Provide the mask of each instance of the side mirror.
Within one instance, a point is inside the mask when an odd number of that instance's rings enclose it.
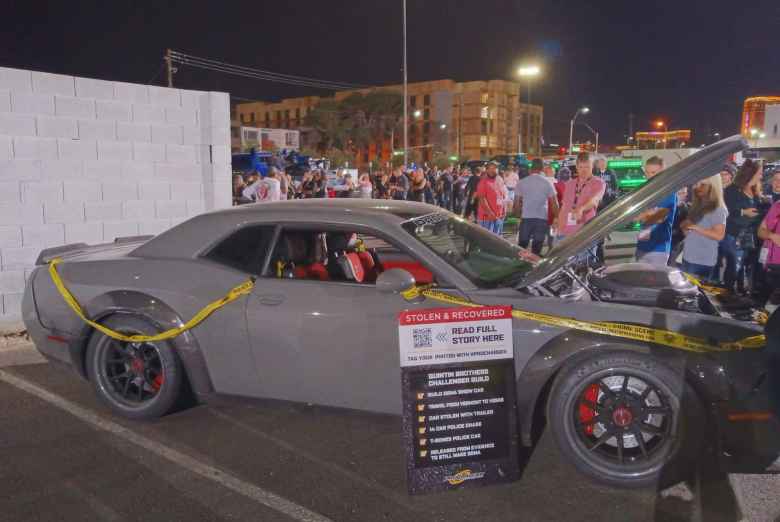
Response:
[[[397,268],[393,268],[379,274],[376,281],[376,287],[379,292],[391,294],[398,294],[413,287],[416,282],[414,276],[404,269]]]

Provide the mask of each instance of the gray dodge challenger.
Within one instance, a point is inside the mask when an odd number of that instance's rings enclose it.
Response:
[[[579,254],[617,228],[628,226],[643,209],[652,208],[669,194],[718,172],[724,160],[747,146],[740,136],[716,143],[667,169],[640,188],[611,204],[577,234],[562,241],[543,260],[443,209],[420,203],[366,199],[304,200],[242,206],[198,215],[155,237],[122,238],[104,245],[73,244],[42,251],[23,298],[23,319],[38,350],[49,359],[66,363],[93,385],[100,398],[117,414],[138,420],[164,416],[186,392],[204,401],[214,394],[277,399],[399,415],[402,409],[397,320],[401,311],[453,306],[445,302],[404,292],[415,285],[427,285],[461,300],[582,321],[644,326],[706,340],[714,348],[692,351],[668,343],[639,340],[524,318],[512,318],[518,428],[522,444],[532,448],[544,426],[551,431],[563,454],[588,476],[616,486],[635,487],[650,485],[687,468],[706,452],[729,470],[770,471],[777,454],[778,420],[771,410],[768,389],[774,385],[772,337],[763,349],[720,349],[726,344],[765,333],[753,310],[731,304],[723,295],[690,281],[678,270],[634,263],[595,268]],[[248,279],[255,280],[251,292],[222,307],[194,328],[166,341],[119,342],[86,324],[64,301],[45,265],[58,258],[57,272],[90,319],[117,332],[152,335],[182,325],[206,305]]]

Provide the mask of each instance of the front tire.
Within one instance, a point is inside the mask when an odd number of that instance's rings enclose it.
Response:
[[[88,376],[99,398],[110,407],[113,412],[124,417],[136,420],[149,420],[163,416],[173,408],[182,393],[183,383],[183,368],[179,358],[170,343],[165,341],[130,343],[115,340],[95,330],[91,337],[86,352],[86,368]],[[158,330],[141,317],[117,314],[106,319],[103,324],[113,330],[127,334],[155,334]]]
[[[627,488],[659,486],[676,481],[688,458],[692,457],[703,445],[698,435],[705,421],[702,408],[696,395],[680,374],[650,355],[624,352],[607,352],[576,361],[562,370],[552,387],[548,409],[548,421],[560,450],[581,473],[612,486]]]

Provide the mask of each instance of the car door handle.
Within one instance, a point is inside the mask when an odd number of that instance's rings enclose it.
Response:
[[[262,294],[256,296],[260,303],[264,305],[270,306],[274,306],[282,304],[285,300],[285,296],[281,294]]]

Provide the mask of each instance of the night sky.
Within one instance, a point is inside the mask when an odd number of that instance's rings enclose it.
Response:
[[[585,121],[601,133],[601,143],[621,143],[628,131],[628,113],[635,113],[634,130],[648,129],[652,119],[665,118],[671,128],[693,128],[695,145],[709,141],[714,130],[725,136],[738,131],[742,100],[749,95],[780,94],[780,0],[720,1],[602,1],[583,2],[496,0],[408,0],[409,82],[447,78],[459,81],[512,78],[517,66],[526,58],[537,58],[544,66],[544,76],[533,85],[532,100],[544,104],[546,142],[567,142],[569,119],[578,106],[587,104],[592,110]],[[0,65],[113,80],[163,84],[162,55],[166,46],[190,54],[288,74],[369,85],[400,83],[402,78],[401,0],[156,1],[44,2],[14,1],[4,11]],[[240,78],[181,66],[174,82],[177,87],[227,91],[240,98],[269,100],[325,92],[299,87]],[[577,135],[586,138],[589,131],[579,127]]]

